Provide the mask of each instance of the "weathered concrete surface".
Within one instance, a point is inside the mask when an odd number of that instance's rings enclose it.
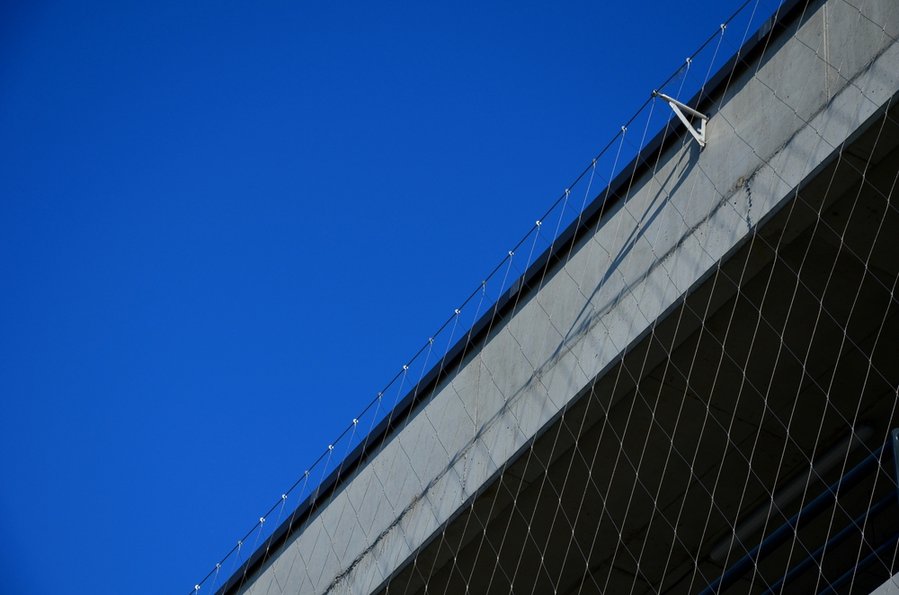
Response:
[[[899,574],[895,575],[881,586],[871,593],[871,595],[899,595]]]
[[[795,34],[781,36],[770,43],[762,63],[748,66],[710,111],[707,148],[703,151],[687,139],[666,151],[654,173],[635,181],[627,200],[606,214],[594,234],[581,242],[566,264],[549,275],[539,292],[524,299],[511,317],[497,324],[490,336],[408,421],[309,521],[241,590],[248,593],[369,593],[384,583],[531,439],[741,241],[751,227],[776,210],[855,130],[898,92],[899,79],[899,4],[892,0],[867,0],[855,6],[841,0],[827,1],[827,35],[823,35],[824,9],[810,9]]]

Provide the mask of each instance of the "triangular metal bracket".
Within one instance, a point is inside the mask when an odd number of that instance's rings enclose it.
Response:
[[[687,128],[702,149],[706,146],[706,124],[708,120],[708,116],[694,109],[671,97],[657,91],[652,92],[653,97],[658,97],[666,101],[672,109],[677,117]],[[685,112],[691,116],[700,120],[698,129],[692,124],[685,114]]]

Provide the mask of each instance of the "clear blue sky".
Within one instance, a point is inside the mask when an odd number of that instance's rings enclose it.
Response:
[[[737,3],[608,2],[382,3],[360,2],[48,2],[33,0],[0,7],[0,428],[4,482],[0,495],[0,591],[7,593],[187,593],[482,279],[648,95],[733,10]]]

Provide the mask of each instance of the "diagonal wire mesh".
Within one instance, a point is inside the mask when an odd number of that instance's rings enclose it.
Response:
[[[896,573],[899,514],[890,430],[897,425],[897,259],[891,242],[899,231],[895,198],[899,128],[883,69],[899,30],[899,11],[888,0],[746,1],[657,90],[709,113],[709,147],[702,154],[663,101],[650,98],[342,433],[192,590],[271,593],[381,590],[388,592],[862,592]],[[744,115],[760,101],[772,106],[770,117]],[[729,137],[728,154],[714,144]]]

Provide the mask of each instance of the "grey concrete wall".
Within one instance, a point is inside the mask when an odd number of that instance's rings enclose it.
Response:
[[[591,236],[582,241],[564,266],[554,271],[536,294],[527,297],[520,305],[405,424],[255,576],[251,577],[242,592],[257,594],[292,593],[367,593],[378,587],[422,545],[540,429],[746,236],[749,229],[789,198],[790,193],[899,90],[899,2],[889,0],[828,0],[824,9],[810,10],[797,33],[773,40],[762,64],[750,67],[733,81],[708,122],[708,147],[702,151],[687,137],[665,152],[654,174],[635,181],[628,200],[617,205]]]
[[[899,595],[899,574],[897,574],[870,594],[873,595]]]

